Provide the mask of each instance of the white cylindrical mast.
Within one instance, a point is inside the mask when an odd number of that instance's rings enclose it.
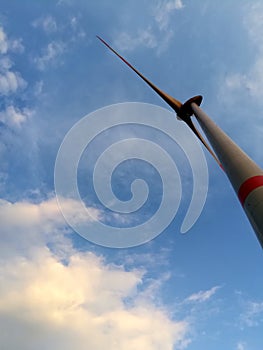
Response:
[[[263,170],[226,135],[202,110],[195,102],[191,103],[191,107],[201,127],[212,146],[216,154],[238,197],[263,249]]]
[[[185,122],[200,140],[226,173],[252,225],[260,243],[263,249],[263,170],[254,163],[223,131],[204,113],[200,107],[202,96],[196,96],[190,99],[183,104],[179,101],[161,90],[144,76],[109,45],[102,38],[98,37],[100,41],[104,44],[126,64],[141,78],[165,101],[169,104],[172,109],[176,112],[177,116]],[[190,118],[194,113],[200,125],[211,144],[216,154],[212,150],[195,127]]]

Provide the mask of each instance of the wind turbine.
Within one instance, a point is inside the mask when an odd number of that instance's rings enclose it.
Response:
[[[253,228],[263,249],[263,170],[243,151],[233,142],[231,138],[222,131],[204,112],[200,107],[203,97],[199,95],[191,98],[184,103],[182,103],[161,90],[146,78],[101,38],[97,36],[100,41],[105,45],[125,63],[153,89],[176,113],[179,118],[185,122],[204,145],[219,165],[225,171]],[[212,150],[195,127],[191,119],[192,114],[195,116],[202,129],[213,148],[214,152]]]

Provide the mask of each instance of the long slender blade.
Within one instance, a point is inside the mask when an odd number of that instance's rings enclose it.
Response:
[[[173,108],[176,113],[178,113],[182,105],[182,103],[176,99],[161,90],[157,87],[150,81],[144,76],[134,67],[127,61],[117,52],[106,42],[100,37],[98,36],[96,37],[105,45],[116,55],[126,64],[139,76],[152,88],[155,92]]]
[[[127,65],[142,79],[172,108],[179,116],[181,108],[183,104],[175,98],[164,92],[157,87],[150,81],[144,76],[133,66],[116,51],[105,41],[100,37],[98,35],[97,38],[107,47],[117,56]],[[206,142],[202,136],[197,129],[196,129],[189,116],[183,119],[183,120],[190,128],[198,138],[203,144],[216,161],[219,165],[221,167],[222,167],[219,160],[218,159],[215,154]]]

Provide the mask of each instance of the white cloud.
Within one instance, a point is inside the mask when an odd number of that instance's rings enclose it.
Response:
[[[236,350],[245,350],[246,349],[245,345],[246,344],[242,342],[238,342]]]
[[[69,228],[59,209],[56,198],[52,197],[39,203],[32,203],[28,201],[24,201],[12,203],[3,199],[0,202],[0,216],[1,228],[0,235],[1,243],[0,250],[2,258],[22,252],[25,254],[31,254],[32,246],[33,248],[45,245],[48,242],[53,244],[55,248],[63,253],[62,249],[69,250],[68,243],[64,237],[64,234]],[[67,216],[73,221],[81,222],[83,220],[87,221],[98,220],[100,217],[100,213],[97,209],[89,208],[90,216],[84,218],[79,215],[79,208],[82,204],[72,200],[66,199],[60,199],[63,203],[63,207],[67,212]]]
[[[57,24],[55,19],[51,15],[47,15],[49,16],[39,18],[32,22],[33,27],[37,28],[41,28],[48,34],[52,33],[57,31]]]
[[[260,101],[262,100],[263,92],[263,38],[262,34],[263,30],[263,6],[262,2],[256,2],[247,6],[245,13],[244,24],[247,30],[250,40],[255,44],[254,53],[255,60],[251,65],[246,72],[238,73],[240,72],[230,73],[225,79],[225,83],[222,89],[221,94],[226,98],[232,93],[239,93],[242,91],[244,91]]]
[[[138,288],[143,282],[143,272],[139,270],[126,271],[123,267],[105,263],[103,259],[92,253],[82,253],[75,251],[63,234],[66,225],[59,211],[55,197],[36,204],[25,201],[13,203],[4,200],[0,201],[1,240],[0,289],[0,327],[1,331],[0,348],[27,350],[53,348],[58,350],[87,349],[131,350],[138,349],[150,350],[159,349],[183,349],[189,342],[188,336],[189,326],[187,322],[172,320],[164,306],[156,305],[153,301],[141,297]],[[72,215],[77,219],[79,204],[69,200],[65,200]],[[52,254],[45,244],[57,245]],[[58,252],[58,247],[65,251],[63,255]],[[13,254],[6,254],[8,250],[13,250]]]
[[[0,53],[2,54],[6,54],[8,49],[8,44],[6,35],[2,27],[0,27]]]
[[[113,44],[118,50],[127,51],[131,51],[136,49],[141,46],[149,48],[157,48],[157,53],[162,52],[167,46],[173,35],[173,29],[169,24],[174,12],[179,10],[183,8],[184,6],[181,0],[175,0],[163,1],[157,1],[157,5],[152,6],[149,14],[146,13],[146,15],[150,15],[149,20],[145,21],[145,14],[143,15],[141,24],[136,26],[136,32],[133,27],[131,30],[126,30],[115,35],[116,38]],[[144,25],[147,21],[147,26]],[[136,17],[136,22],[138,19]]]
[[[8,47],[10,51],[19,53],[23,53],[25,48],[24,47],[22,43],[22,39],[21,38],[19,39],[10,40],[8,46]]]
[[[15,93],[18,89],[22,89],[26,87],[27,84],[26,84],[25,80],[21,77],[20,73],[11,71],[10,70],[6,70],[3,74],[0,74],[0,94],[4,95],[8,95],[12,93]]]
[[[215,286],[208,290],[204,291],[200,291],[189,296],[186,300],[186,301],[191,302],[203,302],[208,300],[215,294],[217,290],[221,288],[220,286]]]
[[[26,87],[26,82],[21,76],[19,72],[15,72],[11,70],[13,64],[7,54],[11,51],[16,51],[20,52],[24,49],[20,39],[16,40],[8,40],[8,39],[2,27],[0,27],[0,54],[2,55],[0,58],[0,95],[8,96],[9,95],[16,92],[18,89],[22,89]]]
[[[22,39],[13,39],[15,40],[8,39],[6,34],[4,31],[3,27],[0,26],[0,54],[7,54],[8,51],[21,52],[25,51],[24,50],[24,47],[22,43]]]
[[[43,51],[41,56],[36,57],[34,60],[39,70],[44,70],[51,64],[57,63],[59,58],[65,50],[65,44],[60,41],[51,41]]]
[[[160,27],[161,30],[165,29],[168,26],[170,18],[172,14],[175,10],[179,10],[183,8],[184,6],[181,0],[172,0],[168,1],[159,1],[159,2],[155,9],[155,18]]]
[[[126,32],[122,32],[117,38],[114,43],[114,47],[115,45],[117,49],[120,49],[124,51],[132,51],[141,45],[149,48],[153,48],[157,46],[157,41],[154,35],[152,30],[150,28],[143,30],[138,30],[138,32],[134,35],[129,34]]]
[[[251,327],[255,327],[259,325],[262,321],[263,309],[263,302],[248,301],[246,304],[246,309],[244,313],[242,314],[241,315],[241,324],[245,326]]]
[[[1,208],[0,215],[2,227],[4,229],[13,230],[18,227],[22,230],[30,227],[34,229],[41,229],[45,230],[47,228],[52,229],[58,226],[67,225],[62,215],[58,206],[56,197],[52,197],[39,203],[33,203],[28,201],[24,201],[12,203],[0,198],[0,204]],[[69,216],[78,221],[87,220],[87,217],[84,218],[79,216],[80,207],[82,203],[69,199],[60,199],[61,203],[63,200],[63,207]],[[89,208],[92,212],[95,221],[100,218],[100,213],[96,208]]]
[[[0,346],[4,349],[33,349],[56,348],[57,350],[86,349],[132,350],[137,349],[151,350],[158,349],[180,349],[182,344],[187,344],[187,335],[188,326],[186,322],[178,322],[170,319],[164,309],[158,307],[153,304],[136,303],[137,287],[142,281],[142,274],[138,271],[132,271],[128,272],[119,267],[107,265],[99,258],[92,253],[82,254],[74,253],[66,265],[57,260],[47,249],[39,249],[32,260],[22,258],[18,258],[11,262],[1,265],[0,270],[1,289],[0,294],[0,321],[1,333]],[[127,306],[124,300],[129,297],[134,299],[134,306]]]
[[[33,112],[31,110],[24,108],[26,109],[20,110],[12,105],[7,107],[5,111],[0,112],[0,120],[6,124],[10,127],[15,127],[15,128],[19,127],[24,123],[32,116]]]

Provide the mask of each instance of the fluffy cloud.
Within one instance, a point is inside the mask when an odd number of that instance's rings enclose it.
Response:
[[[7,55],[9,51],[22,51],[23,47],[20,40],[14,40],[12,41],[8,39],[2,27],[0,27],[0,55],[1,53],[0,60],[0,94],[6,96],[16,92],[18,89],[22,89],[26,87],[26,83],[19,73],[11,70],[13,63]]]
[[[33,112],[28,109],[25,109],[21,110],[12,106],[8,106],[5,111],[1,112],[0,113],[0,121],[1,121],[11,127],[19,127],[31,117],[32,113]]]
[[[14,349],[18,347],[22,350],[54,348],[58,350],[70,349],[112,349],[129,350],[142,349],[146,350],[163,349],[178,349],[186,340],[187,326],[185,322],[172,321],[164,310],[151,304],[136,303],[136,287],[142,280],[141,272],[135,271],[128,272],[115,266],[106,265],[101,259],[91,253],[83,254],[74,254],[66,265],[57,260],[48,250],[40,249],[32,260],[21,258],[0,267],[1,288],[0,293],[0,315],[1,337],[0,344],[3,349]],[[134,304],[129,307],[125,301],[127,297],[133,298]]]
[[[5,54],[9,51],[19,52],[23,52],[24,48],[24,47],[22,44],[22,40],[20,39],[16,39],[12,40],[8,39],[6,34],[4,31],[3,27],[0,26],[0,54]]]
[[[8,95],[17,91],[18,89],[25,88],[27,84],[18,72],[15,72],[7,70],[2,74],[0,74],[0,94],[4,95]]]
[[[55,197],[53,197],[39,203],[32,203],[28,201],[24,201],[12,203],[3,199],[0,200],[0,216],[1,228],[0,237],[2,244],[0,249],[4,255],[9,254],[16,253],[20,251],[24,253],[32,248],[38,247],[44,245],[49,242],[58,246],[66,242],[63,235],[67,226],[66,222],[60,211]],[[84,218],[79,215],[80,210],[79,209],[82,204],[76,201],[68,199],[60,199],[63,203],[63,207],[71,221],[81,222],[83,220],[87,220],[87,217]],[[88,218],[91,220],[98,220],[100,216],[100,212],[94,208],[89,208],[89,212],[93,215]]]
[[[18,348],[22,350],[54,348],[58,350],[87,349],[113,349],[128,350],[143,349],[148,350],[161,349],[181,349],[189,343],[188,334],[189,326],[185,321],[173,321],[164,307],[158,306],[145,298],[137,291],[143,282],[143,272],[139,270],[126,271],[123,267],[105,263],[103,259],[90,252],[84,253],[77,252],[63,236],[65,225],[54,197],[38,204],[30,203],[28,201],[13,203],[1,200],[0,204],[1,236],[1,248],[14,254],[5,255],[1,254],[0,275],[0,326],[1,330],[0,347],[4,349],[13,349]],[[60,239],[64,253],[63,258],[58,252],[57,247],[51,251],[47,247],[47,242],[58,245]],[[76,217],[78,210],[78,203],[67,200],[69,210]],[[31,254],[26,254],[26,249]]]

